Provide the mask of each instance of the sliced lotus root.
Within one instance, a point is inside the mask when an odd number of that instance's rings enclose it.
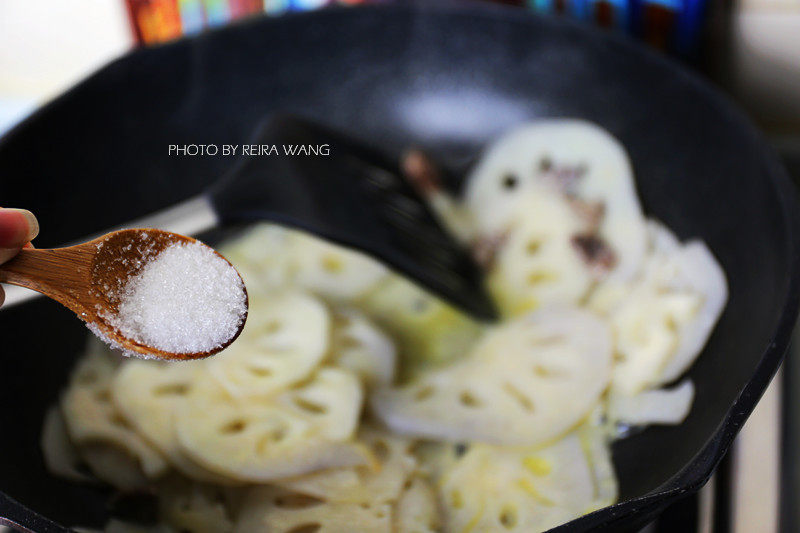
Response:
[[[394,530],[398,533],[437,533],[442,531],[442,515],[437,494],[428,481],[424,477],[416,476],[407,482],[394,508]]]
[[[297,291],[265,296],[251,300],[247,323],[238,340],[225,351],[206,361],[209,372],[233,395],[239,397],[273,395],[308,377],[324,358],[329,343],[330,317],[325,305],[312,296]]]
[[[345,532],[374,533],[392,533],[392,510],[389,504],[370,505],[331,502],[270,487],[254,487],[245,499],[236,529],[236,533],[250,533],[260,531],[288,533],[340,533]]]
[[[650,223],[651,248],[644,273],[629,289],[620,303],[610,309],[608,314],[617,339],[617,360],[614,371],[613,387],[616,391],[629,396],[674,380],[688,368],[702,350],[727,301],[727,285],[724,273],[709,250],[702,242],[693,241],[680,245],[670,231],[658,224]]]
[[[569,207],[567,200],[553,192],[543,191],[537,193],[531,192],[519,198],[525,206],[516,223],[508,232],[488,270],[488,287],[503,314],[509,316],[517,316],[545,305],[560,304],[578,304],[588,292],[594,280],[592,270],[572,243],[572,237],[582,231],[582,223]]]
[[[180,448],[175,427],[177,414],[183,404],[199,396],[224,397],[224,390],[208,375],[202,362],[189,361],[178,364],[167,364],[154,361],[132,360],[126,362],[113,380],[112,393],[114,404],[140,435],[160,451],[173,467],[191,479],[228,485],[235,481],[207,470],[185,455]]]
[[[82,358],[72,373],[69,386],[61,397],[61,409],[70,438],[76,445],[95,444],[106,444],[123,450],[126,455],[134,458],[138,463],[143,473],[148,477],[159,477],[167,468],[167,463],[161,454],[138,434],[130,423],[114,405],[112,401],[111,386],[114,375],[119,365],[118,357],[112,353],[94,349]]]
[[[159,500],[159,519],[175,531],[197,533],[231,533],[234,528],[234,515],[243,494],[244,489],[234,489],[196,483],[178,478],[172,478],[159,484],[157,493]]]
[[[84,482],[90,482],[94,479],[89,475],[77,449],[70,439],[60,410],[55,406],[48,409],[43,426],[42,432],[41,443],[44,458],[47,469],[53,474],[71,481]]]
[[[359,299],[356,305],[362,311],[395,341],[398,352],[400,379],[406,379],[422,369],[440,364],[460,357],[473,345],[483,329],[482,324],[472,320],[469,316],[411,282],[397,275],[391,275],[374,289]]]
[[[330,349],[330,359],[334,365],[347,369],[358,375],[367,386],[384,385],[391,384],[395,377],[396,361],[396,351],[393,341],[379,328],[358,311],[348,308],[335,310],[333,317],[333,324]]]
[[[554,191],[569,200],[576,214],[585,221],[587,230],[607,243],[614,256],[614,263],[608,274],[609,279],[631,279],[639,270],[646,246],[645,224],[635,187],[634,177],[628,157],[623,146],[604,130],[589,122],[572,119],[540,120],[515,129],[494,142],[468,176],[465,197],[466,208],[472,216],[477,234],[490,237],[508,231],[518,213],[531,209],[526,203],[516,201],[519,196],[542,190]]]
[[[360,296],[373,287],[389,274],[389,270],[384,265],[372,258],[354,250],[328,242],[317,237],[298,231],[293,231],[291,244],[286,251],[295,271],[295,283],[301,287],[323,297],[337,301],[350,301]]]
[[[322,469],[366,464],[373,460],[369,450],[363,445],[352,440],[359,418],[362,402],[361,386],[357,378],[346,371],[332,368],[323,368],[306,384],[270,399],[198,398],[183,405],[176,418],[177,432],[181,448],[190,458],[211,471],[242,481],[262,482],[299,475]]]
[[[126,449],[104,442],[89,442],[80,446],[78,450],[82,463],[86,465],[95,477],[121,491],[136,491],[146,489],[150,481],[143,471],[139,458],[131,455]]]
[[[557,437],[579,423],[596,403],[608,384],[611,375],[612,341],[608,325],[589,312],[566,308],[545,310],[528,315],[490,331],[470,355],[462,360],[440,369],[427,372],[409,385],[399,388],[377,390],[373,397],[372,406],[377,415],[394,431],[411,436],[447,440],[453,442],[478,441],[511,445],[533,445]]]
[[[608,405],[609,417],[612,422],[633,426],[641,426],[654,424],[675,425],[682,423],[690,411],[695,392],[692,380],[686,379],[675,387],[667,389],[646,390],[631,396],[620,393],[612,393],[609,398]]]
[[[236,239],[223,245],[220,249],[220,253],[234,265],[244,280],[251,300],[278,290],[282,290],[292,283],[294,271],[290,264],[286,251],[292,238],[292,232],[284,227],[274,224],[261,223],[253,226]]]
[[[416,461],[410,451],[412,443],[406,439],[392,435],[384,430],[365,428],[359,432],[359,441],[365,444],[374,455],[378,464],[326,470],[284,480],[276,480],[275,484],[290,491],[317,497],[332,502],[355,503],[383,503],[396,501],[407,481],[416,468]]]
[[[595,478],[602,471],[596,471],[578,433],[572,433],[546,448],[513,448],[479,444],[472,445],[442,477],[439,484],[448,528],[454,531],[512,531],[521,532],[544,531],[596,509],[600,503],[604,488],[599,485],[604,481]]]

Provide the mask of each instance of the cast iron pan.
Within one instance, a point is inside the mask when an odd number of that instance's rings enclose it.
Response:
[[[614,444],[614,460],[621,484],[620,503],[567,524],[566,529],[632,529],[645,523],[670,503],[703,485],[759,398],[779,364],[794,323],[798,297],[797,223],[793,188],[760,136],[738,111],[705,84],[668,61],[616,38],[559,19],[539,18],[506,8],[440,5],[436,7],[389,6],[331,10],[273,20],[261,19],[161,47],[137,51],[106,67],[31,117],[0,141],[0,202],[34,210],[42,225],[38,246],[55,246],[170,205],[199,192],[235,162],[223,157],[169,157],[169,143],[245,143],[257,122],[272,110],[288,111],[329,123],[391,152],[413,143],[426,147],[459,171],[497,134],[519,122],[546,116],[583,117],[601,125],[624,142],[632,159],[644,208],[685,238],[698,236],[708,243],[725,268],[730,284],[730,302],[706,350],[689,372],[698,389],[692,412],[682,426],[652,428]],[[38,301],[0,312],[2,340],[0,403],[0,489],[0,516],[36,531],[62,531],[62,525],[100,525],[107,517],[107,493],[58,480],[46,472],[38,444],[44,410],[56,400],[87,333],[76,318],[53,302]]]

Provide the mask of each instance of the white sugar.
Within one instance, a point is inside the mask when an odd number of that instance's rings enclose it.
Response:
[[[247,312],[246,293],[238,272],[226,261],[203,243],[183,243],[171,245],[150,259],[139,272],[128,280],[119,292],[120,303],[118,314],[107,319],[124,336],[151,347],[174,353],[191,353],[206,352],[223,346],[236,335]]]

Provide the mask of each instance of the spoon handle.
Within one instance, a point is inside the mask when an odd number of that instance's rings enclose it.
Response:
[[[0,266],[0,282],[19,286],[34,290],[58,301],[77,313],[81,308],[79,301],[88,290],[88,281],[91,277],[92,252],[81,245],[57,249],[23,249],[13,258]]]

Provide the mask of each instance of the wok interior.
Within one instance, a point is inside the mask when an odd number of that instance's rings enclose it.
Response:
[[[297,113],[340,127],[391,152],[412,144],[428,149],[458,174],[488,140],[512,125],[543,116],[577,117],[594,121],[619,138],[631,156],[640,196],[647,214],[663,220],[682,240],[696,235],[706,241],[728,274],[730,301],[706,349],[689,372],[698,392],[689,418],[678,427],[653,427],[614,444],[614,461],[620,483],[620,501],[644,495],[665,483],[688,463],[716,431],[741,388],[748,382],[777,325],[788,288],[790,270],[789,227],[759,140],[743,120],[696,83],[652,58],[645,60],[622,45],[558,20],[504,17],[502,9],[480,16],[464,12],[365,9],[256,21],[164,47],[140,51],[108,67],[9,135],[0,146],[0,175],[13,177],[0,183],[4,204],[27,207],[38,215],[43,232],[36,245],[46,247],[76,239],[196,195],[234,163],[233,157],[168,157],[169,143],[245,143],[260,118],[277,109]],[[39,301],[0,313],[4,341],[0,417],[4,440],[0,473],[0,489],[41,514],[68,525],[103,524],[106,508],[104,490],[78,486],[51,476],[44,467],[39,444],[42,417],[65,384],[68,372],[84,345],[87,329],[54,302]],[[224,231],[202,237],[217,243]]]

